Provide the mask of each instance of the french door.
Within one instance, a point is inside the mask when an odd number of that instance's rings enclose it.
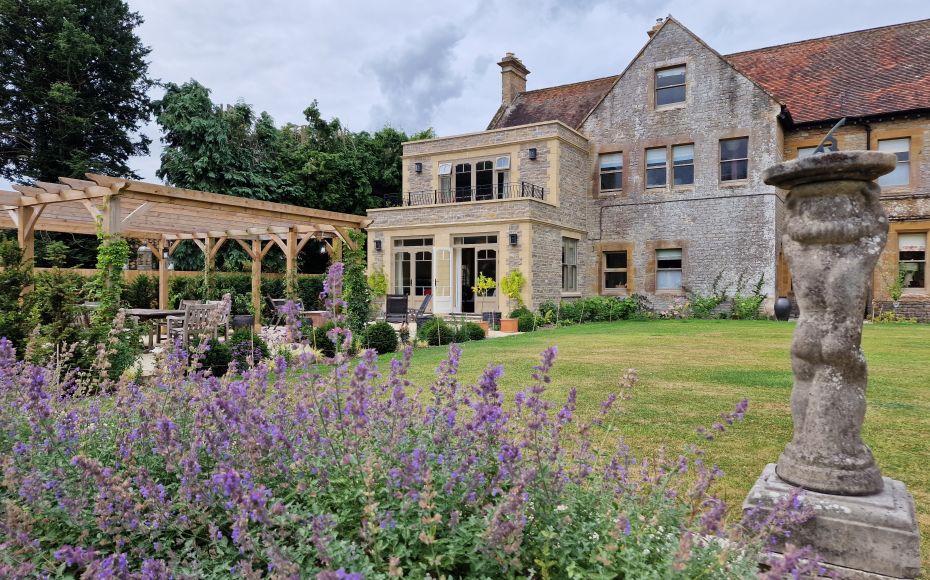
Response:
[[[452,275],[453,271],[452,266],[452,252],[451,248],[444,248],[439,247],[434,248],[433,259],[433,312],[439,314],[449,313],[452,312]]]

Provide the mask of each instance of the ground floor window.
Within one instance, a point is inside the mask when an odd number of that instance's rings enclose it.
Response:
[[[578,241],[572,238],[562,237],[562,291],[577,291],[577,247]]]
[[[680,290],[682,287],[682,251],[679,247],[674,249],[662,249],[656,250],[656,288],[658,291],[667,290]]]
[[[394,293],[422,296],[432,293],[432,279],[433,261],[432,248],[432,238],[412,238],[406,239],[394,240],[395,249],[394,256],[393,284]]]
[[[602,269],[603,275],[602,288],[605,290],[613,290],[626,289],[628,284],[627,251],[606,251],[602,253]]]
[[[923,289],[927,288],[926,279],[927,232],[918,233],[898,233],[899,255],[899,270],[903,288],[908,289]]]

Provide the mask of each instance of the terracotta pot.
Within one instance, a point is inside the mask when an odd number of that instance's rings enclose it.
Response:
[[[487,337],[489,330],[489,324],[487,321],[481,320],[483,321],[478,321],[477,323],[483,330],[486,337]]]
[[[500,322],[500,326],[501,332],[508,333],[518,332],[518,319],[514,318],[501,318]]]

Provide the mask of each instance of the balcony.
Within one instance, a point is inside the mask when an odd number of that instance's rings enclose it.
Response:
[[[545,200],[545,191],[543,187],[525,182],[514,182],[468,188],[456,188],[448,190],[431,190],[414,192],[385,194],[384,198],[386,207],[419,206],[510,199],[523,199],[527,198]]]

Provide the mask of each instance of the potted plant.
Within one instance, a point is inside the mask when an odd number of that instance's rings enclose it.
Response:
[[[483,316],[483,320],[479,323],[485,331],[486,336],[490,326],[490,319],[493,319],[493,315],[489,317],[485,315],[489,312],[488,308],[493,304],[493,300],[489,296],[497,286],[494,279],[479,273],[475,284],[472,288],[476,298],[476,310],[480,311]]]
[[[509,272],[501,281],[501,291],[511,302],[508,306],[511,311],[520,308],[524,306],[521,293],[525,280],[521,271],[514,269]],[[501,332],[517,332],[519,328],[518,318],[505,318],[501,317]]]
[[[247,328],[252,326],[254,322],[254,314],[252,305],[248,296],[243,294],[236,294],[233,300],[233,306],[232,310],[236,313],[231,316],[230,325],[234,330],[240,328]],[[250,314],[240,314],[247,311]]]

